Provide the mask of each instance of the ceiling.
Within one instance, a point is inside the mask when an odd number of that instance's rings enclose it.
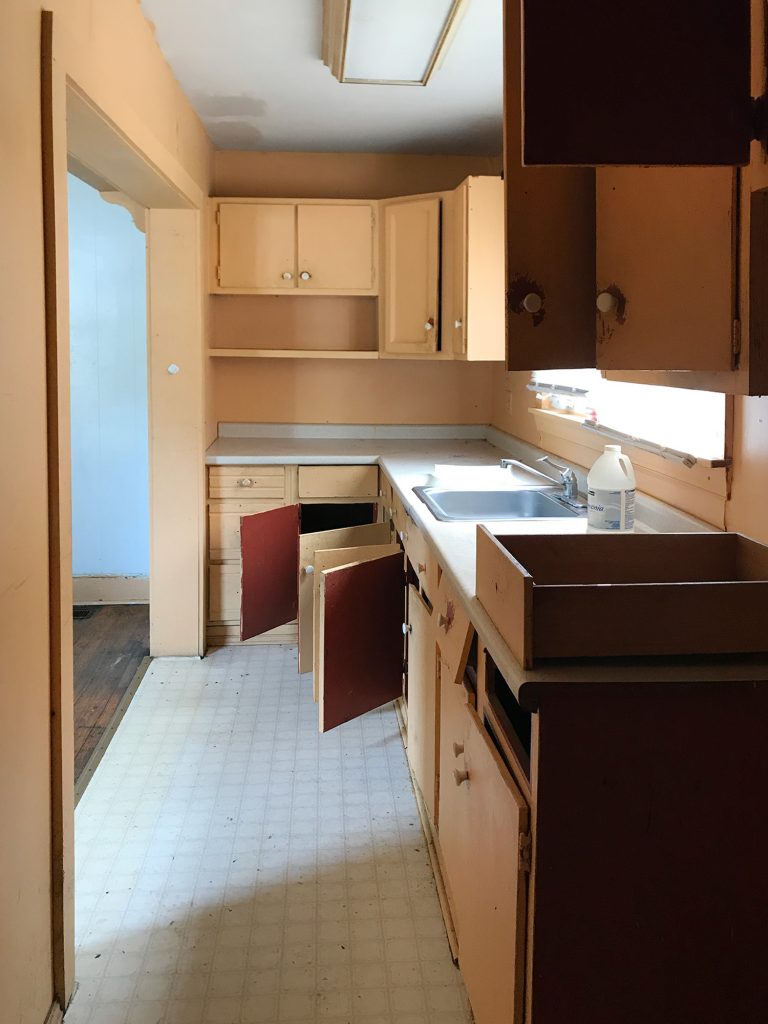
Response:
[[[442,64],[425,87],[340,84],[321,60],[322,0],[140,0],[145,16],[154,24],[159,45],[216,146],[223,149],[438,153],[495,155],[501,152],[502,112],[502,0],[467,0],[467,8]]]

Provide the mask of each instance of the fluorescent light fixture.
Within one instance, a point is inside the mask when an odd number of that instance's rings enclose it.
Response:
[[[435,69],[439,66],[457,27],[466,0],[324,0],[323,35],[323,60],[341,83],[393,85],[426,85]]]

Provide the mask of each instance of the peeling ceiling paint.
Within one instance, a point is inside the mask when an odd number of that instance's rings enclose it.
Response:
[[[141,0],[142,11],[154,25],[159,45],[217,148],[271,151],[289,150],[479,154],[494,155],[501,151],[502,113],[502,0],[468,0],[467,10],[442,64],[426,87],[339,84],[321,60],[322,0]]]

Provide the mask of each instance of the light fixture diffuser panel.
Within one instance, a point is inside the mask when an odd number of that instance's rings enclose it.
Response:
[[[422,85],[426,83],[449,33],[460,3],[456,0],[349,0],[346,45],[342,82],[353,82]]]

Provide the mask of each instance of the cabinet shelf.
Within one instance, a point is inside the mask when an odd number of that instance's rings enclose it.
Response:
[[[374,360],[379,358],[379,351],[365,350],[320,350],[298,349],[234,348],[209,348],[206,353],[211,357],[238,358],[277,358],[300,359],[335,359],[358,360]]]

